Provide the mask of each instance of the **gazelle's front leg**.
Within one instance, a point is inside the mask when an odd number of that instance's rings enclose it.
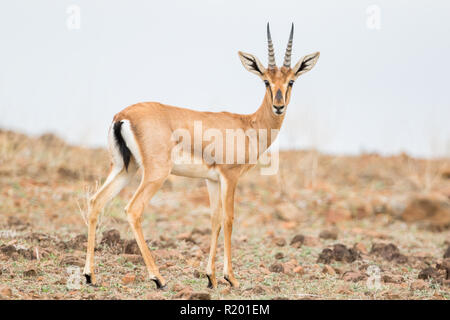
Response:
[[[235,279],[232,268],[231,251],[231,239],[232,229],[234,217],[234,196],[237,180],[238,179],[232,179],[221,176],[220,184],[221,191],[221,195],[223,210],[224,243],[224,270],[223,268],[224,277],[230,284],[233,287],[239,287],[239,282]]]
[[[217,242],[221,227],[221,216],[222,218],[221,203],[220,186],[219,182],[214,181],[210,180],[206,180],[207,184],[210,201],[211,211],[211,239],[210,250],[207,267],[206,268],[206,274],[208,278],[208,288],[217,288],[217,283],[215,275],[215,259],[217,246]]]

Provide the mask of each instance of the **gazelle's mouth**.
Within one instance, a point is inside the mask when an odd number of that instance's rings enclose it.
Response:
[[[285,106],[284,105],[282,106],[277,106],[273,105],[273,112],[278,115],[282,115],[283,114],[285,110]]]

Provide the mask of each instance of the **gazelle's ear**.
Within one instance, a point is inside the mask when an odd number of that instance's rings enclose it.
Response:
[[[308,55],[307,55],[300,59],[300,61],[295,65],[293,69],[292,69],[294,73],[295,79],[299,77],[301,75],[309,71],[313,68],[317,61],[320,55],[320,52],[315,52],[315,53]]]
[[[245,68],[249,71],[259,76],[262,76],[265,72],[266,70],[260,61],[256,57],[251,54],[246,53],[239,51],[238,53],[241,61]]]

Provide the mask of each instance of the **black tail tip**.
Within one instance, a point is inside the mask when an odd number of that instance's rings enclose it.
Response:
[[[131,152],[127,146],[125,141],[121,133],[121,129],[123,122],[124,121],[119,121],[114,123],[114,134],[116,142],[123,159],[126,170],[128,170],[129,163],[131,158]]]

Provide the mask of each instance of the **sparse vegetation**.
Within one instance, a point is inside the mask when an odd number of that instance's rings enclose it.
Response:
[[[137,180],[123,191],[105,210],[98,231],[96,257],[98,287],[85,286],[83,279],[80,289],[68,289],[67,266],[84,267],[87,228],[84,219],[86,193],[93,190],[107,175],[109,160],[105,150],[71,146],[50,134],[35,138],[8,131],[0,131],[0,297],[10,299],[199,299],[270,299],[275,298],[298,299],[450,299],[449,275],[450,265],[449,256],[444,256],[450,244],[450,159],[425,160],[412,158],[404,154],[390,157],[368,154],[355,157],[323,155],[315,151],[281,152],[279,174],[272,176],[260,176],[258,170],[252,170],[238,185],[235,224],[233,232],[233,265],[242,288],[231,290],[225,280],[220,280],[217,290],[206,289],[207,281],[204,274],[209,246],[209,201],[204,181],[171,176],[146,209],[143,226],[147,241],[165,278],[169,280],[167,291],[157,291],[153,282],[148,280],[146,271],[123,210],[137,185]],[[379,268],[381,285],[377,290],[367,287],[368,267],[373,265]],[[223,259],[222,236],[218,249],[217,274],[220,279]],[[118,230],[119,238],[108,239],[112,229]]]

